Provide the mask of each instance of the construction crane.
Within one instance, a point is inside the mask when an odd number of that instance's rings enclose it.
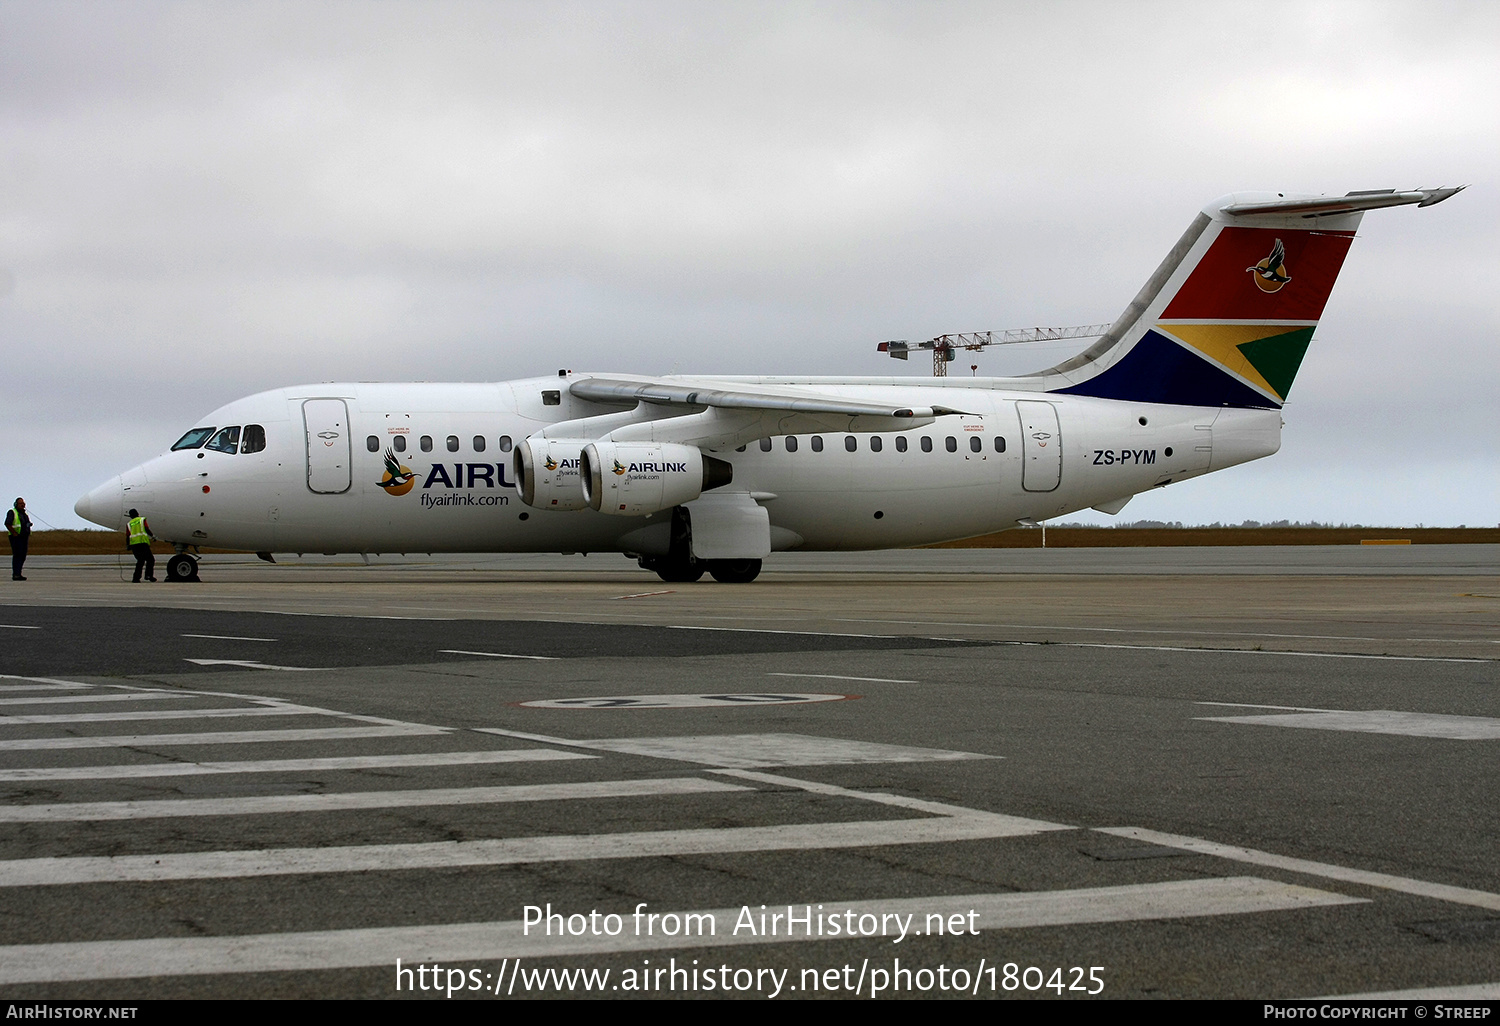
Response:
[[[1038,327],[980,332],[947,334],[919,343],[911,343],[906,340],[895,340],[879,343],[876,349],[896,359],[907,360],[912,350],[931,350],[933,354],[933,374],[938,377],[947,376],[947,364],[952,361],[958,350],[978,351],[991,346],[1103,336],[1113,325],[1107,324],[1064,327]]]

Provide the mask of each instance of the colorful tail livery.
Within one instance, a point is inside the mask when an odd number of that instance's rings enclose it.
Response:
[[[1198,216],[1136,298],[1101,340],[1082,354],[1043,373],[1047,392],[1133,401],[1212,407],[1279,408],[1285,400],[1365,210],[1409,204],[1429,206],[1458,193],[1460,187],[1428,190],[1352,192],[1342,197],[1288,196],[1284,194],[1235,194],[1210,203]]]

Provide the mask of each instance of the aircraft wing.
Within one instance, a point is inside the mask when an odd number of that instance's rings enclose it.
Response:
[[[784,392],[771,389],[725,389],[663,381],[641,381],[595,377],[574,382],[569,388],[570,393],[580,399],[608,403],[640,402],[653,404],[745,410],[778,411],[796,413],[924,419],[962,412],[944,407],[915,408],[845,399],[841,397],[801,392]]]
[[[554,438],[607,438],[617,441],[652,441],[696,445],[716,450],[771,436],[823,432],[900,432],[926,426],[941,416],[962,415],[962,411],[941,406],[914,407],[856,399],[809,390],[724,382],[624,377],[586,377],[569,383],[568,392],[577,399],[604,404],[633,407],[629,411],[551,425],[541,433]]]

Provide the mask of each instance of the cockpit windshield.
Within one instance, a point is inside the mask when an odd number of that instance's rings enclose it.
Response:
[[[239,438],[241,430],[239,426],[222,428],[207,444],[207,448],[213,450],[231,454],[237,453]]]
[[[202,427],[192,429],[171,446],[172,451],[187,449],[196,449],[202,447],[215,431],[215,427]]]

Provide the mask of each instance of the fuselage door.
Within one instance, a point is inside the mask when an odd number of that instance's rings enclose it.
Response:
[[[1034,492],[1048,492],[1056,489],[1060,482],[1062,463],[1062,450],[1059,423],[1055,405],[1047,402],[1022,400],[1016,404],[1020,422],[1023,444],[1022,488]]]
[[[350,435],[346,405],[343,399],[320,398],[306,400],[303,405],[307,450],[307,481],[309,489],[316,493],[333,494],[347,492],[351,486],[351,454]]]

